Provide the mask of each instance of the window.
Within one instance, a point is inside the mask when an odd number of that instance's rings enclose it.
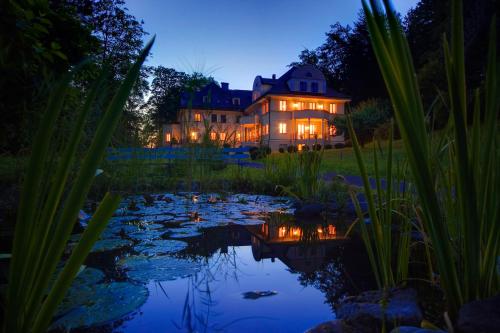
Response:
[[[169,132],[165,134],[165,142],[171,142],[171,133]]]
[[[287,104],[286,100],[280,100],[279,105],[279,110],[282,111],[286,111],[287,109]]]
[[[315,110],[316,104],[315,102],[309,102],[309,109],[311,110]]]
[[[262,135],[266,135],[269,134],[269,124],[265,124],[267,125],[263,125],[262,128]]]
[[[239,142],[241,141],[241,134],[242,133],[238,132],[236,134],[236,141]]]
[[[191,140],[193,141],[197,141],[198,139],[198,133],[196,131],[192,131],[190,134]]]
[[[213,141],[215,141],[217,138],[216,132],[212,131],[211,133],[210,131],[210,139]]]
[[[305,102],[300,102],[300,110],[305,110]]]
[[[220,134],[219,132],[219,137],[221,141],[225,141],[226,137],[226,133],[225,132],[221,132]]]
[[[232,98],[232,104],[235,105],[239,106],[240,104],[240,98]]]
[[[307,90],[307,82],[303,81],[300,81],[299,86],[300,91],[302,92],[306,92]]]
[[[209,96],[205,96],[207,95],[203,96],[203,103],[210,103],[210,99]]]
[[[227,121],[226,115],[221,115],[220,118],[221,123],[226,123]]]
[[[287,132],[287,127],[286,125],[288,124],[284,123],[279,123],[279,133],[282,134],[286,134]]]
[[[217,114],[212,114],[211,117],[211,122],[212,122],[216,123],[217,121]]]
[[[239,124],[240,122],[241,116],[237,116],[236,119],[236,123]]]
[[[312,124],[309,126],[309,132],[311,135],[316,134],[316,125]]]
[[[305,125],[303,124],[298,124],[297,127],[297,132],[299,136],[304,134],[305,132]]]
[[[269,104],[267,101],[263,103],[262,108],[262,114],[266,114],[269,110]]]
[[[194,119],[196,122],[200,122],[201,120],[201,114],[199,113],[195,113],[194,118]]]
[[[323,110],[324,106],[323,104],[319,104],[318,102],[317,107],[318,110]]]
[[[316,82],[312,82],[311,85],[311,92],[316,93],[318,93],[318,83]]]
[[[329,106],[329,111],[331,114],[335,114],[337,112],[336,108],[336,104],[332,103]]]

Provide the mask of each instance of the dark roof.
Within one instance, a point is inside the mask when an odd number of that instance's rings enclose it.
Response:
[[[200,90],[194,93],[192,100],[192,108],[205,109],[217,109],[238,111],[242,111],[252,103],[252,91],[244,90],[240,90],[222,89],[217,83],[211,82]],[[181,95],[180,108],[188,108],[191,94],[187,92],[183,92]],[[240,98],[240,105],[234,105],[233,103],[233,98]],[[210,96],[210,102],[208,103],[203,101],[203,96]]]
[[[259,97],[258,101],[266,95],[305,95],[322,97],[326,97],[347,99],[351,98],[349,96],[339,92],[330,87],[327,86],[326,93],[318,93],[306,92],[294,91],[290,90],[287,83],[291,76],[293,72],[297,67],[294,66],[280,77],[278,79],[266,78],[261,78],[261,83],[266,84],[273,85],[266,93]]]

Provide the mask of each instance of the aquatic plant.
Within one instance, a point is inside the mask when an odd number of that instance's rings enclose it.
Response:
[[[47,296],[46,293],[69,238],[79,212],[89,191],[98,167],[105,154],[105,150],[118,123],[124,106],[138,77],[140,69],[153,44],[154,38],[145,47],[135,63],[131,67],[126,77],[104,113],[90,146],[81,162],[75,179],[69,182],[69,176],[76,163],[76,156],[78,145],[82,137],[87,117],[94,105],[96,100],[105,90],[106,70],[102,73],[93,85],[81,109],[77,115],[74,127],[60,155],[54,157],[55,165],[50,165],[50,144],[56,130],[57,119],[63,107],[65,98],[76,70],[65,75],[52,92],[44,115],[35,139],[22,190],[14,236],[12,256],[10,264],[3,329],[4,333],[31,332],[46,332],[58,305],[62,300],[84,261],[121,200],[118,195],[107,193],[91,219],[80,240],[50,289]]]
[[[438,143],[439,160],[432,154],[434,141],[427,131],[423,105],[408,44],[396,13],[388,0],[382,2],[371,0],[362,2],[374,51],[392,102],[396,118],[408,159],[412,180],[418,193],[419,217],[431,241],[440,283],[444,292],[451,321],[455,317],[460,306],[467,302],[497,294],[500,289],[500,282],[496,264],[500,253],[499,190],[500,186],[497,129],[500,93],[497,80],[496,29],[496,18],[492,20],[489,41],[489,49],[484,90],[475,92],[473,105],[470,111],[472,115],[472,126],[468,127],[467,118],[468,110],[464,63],[464,43],[462,1],[452,0],[451,11],[452,18],[450,43],[443,37],[443,45],[448,85],[447,103],[451,112],[446,133]]]
[[[363,183],[363,193],[368,205],[369,224],[366,223],[365,214],[361,208],[357,191],[351,190],[350,194],[358,217],[357,223],[360,227],[362,238],[379,288],[387,289],[405,282],[407,278],[410,249],[411,231],[412,227],[410,214],[411,199],[404,187],[405,181],[404,172],[399,168],[395,169],[393,165],[393,126],[391,125],[386,163],[386,174],[382,175],[379,170],[377,149],[374,145],[373,154],[375,173],[375,190],[372,189],[361,151],[361,148],[350,117],[348,118],[347,124]],[[382,181],[382,177],[385,177],[385,187]],[[396,258],[393,253],[397,253]]]

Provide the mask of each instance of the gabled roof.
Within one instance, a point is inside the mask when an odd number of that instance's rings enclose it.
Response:
[[[193,93],[193,97],[189,92],[183,92],[181,95],[180,108],[189,108],[189,100],[192,99],[191,107],[199,109],[214,109],[238,111],[242,111],[252,103],[252,92],[248,90],[238,90],[224,89],[214,82],[211,82],[200,90]],[[233,103],[233,98],[240,98],[240,105],[234,105]],[[204,101],[204,96],[210,96],[209,102]]]
[[[267,84],[272,86],[269,90],[258,98],[255,102],[259,100],[268,95],[304,95],[322,97],[326,97],[344,99],[351,99],[348,95],[343,94],[328,86],[327,85],[326,93],[318,93],[295,91],[291,91],[287,83],[292,77],[294,71],[300,67],[294,66],[290,69],[280,77],[276,79],[268,78],[260,78],[262,84]]]

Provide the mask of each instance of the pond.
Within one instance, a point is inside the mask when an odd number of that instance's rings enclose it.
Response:
[[[70,330],[74,332],[251,332],[262,331],[285,332],[301,332],[321,322],[335,318],[334,304],[338,299],[374,287],[368,263],[361,241],[343,236],[350,221],[331,220],[297,221],[292,214],[291,202],[285,198],[240,194],[223,197],[213,194],[180,193],[129,197],[123,202],[94,248],[60,308],[52,329],[56,331]],[[74,234],[68,248],[68,253],[80,234]]]

